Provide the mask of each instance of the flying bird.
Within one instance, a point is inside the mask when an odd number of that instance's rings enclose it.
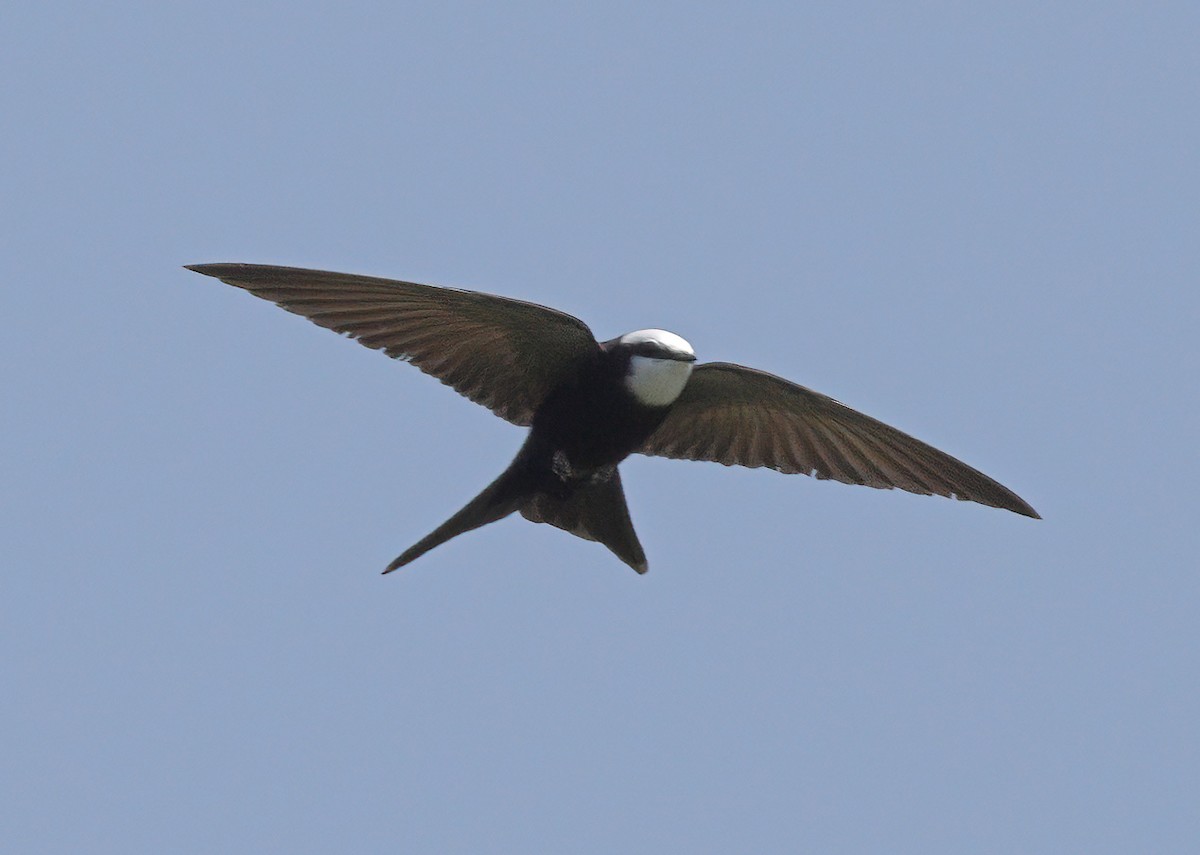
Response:
[[[349,274],[265,265],[219,263],[188,266],[190,270],[211,276],[415,366],[511,423],[530,428],[526,440],[507,469],[462,509],[391,562],[383,573],[402,567],[447,540],[517,512],[530,521],[550,524],[582,538],[599,542],[640,574],[649,566],[626,506],[618,465],[632,453],[771,469],[861,485],[957,498],[1040,518],[1029,504],[990,477],[935,448],[820,393],[760,370],[723,362],[697,364],[692,346],[676,333],[646,328],[600,343],[580,319],[544,306],[484,293]]]

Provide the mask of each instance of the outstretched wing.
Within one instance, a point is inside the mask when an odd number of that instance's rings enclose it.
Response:
[[[411,363],[510,422],[528,427],[545,395],[599,346],[588,327],[575,317],[539,305],[482,293],[357,275],[265,265],[219,263],[188,266],[191,270],[222,280],[391,356]]]
[[[639,450],[643,454],[772,469],[879,488],[898,488],[918,494],[933,494],[972,501],[1040,519],[1036,511],[1013,492],[977,470],[915,438],[852,409],[834,399],[761,371],[726,362],[698,365],[664,422]]]

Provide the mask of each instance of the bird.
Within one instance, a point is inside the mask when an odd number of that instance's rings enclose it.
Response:
[[[518,512],[527,520],[551,525],[604,546],[640,575],[649,569],[645,553],[632,524],[618,467],[631,453],[769,469],[847,483],[971,501],[1040,520],[1040,515],[1010,489],[948,454],[827,396],[761,370],[727,362],[697,363],[693,347],[677,333],[643,328],[600,343],[582,320],[552,308],[488,293],[359,275],[261,264],[215,263],[186,266],[413,365],[502,418],[530,430],[511,464],[468,504],[386,566],[386,575],[453,538]]]

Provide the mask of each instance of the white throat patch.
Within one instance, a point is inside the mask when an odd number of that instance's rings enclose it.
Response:
[[[693,363],[634,355],[631,359],[630,370],[625,379],[625,384],[639,402],[648,406],[667,406],[677,399],[689,379]]]
[[[693,365],[692,361],[636,354],[631,356],[629,372],[624,379],[626,386],[638,401],[647,406],[661,407],[670,405],[677,399],[689,379]],[[667,351],[689,357],[694,360],[694,351],[688,342],[678,335],[663,330],[651,329],[628,333],[619,339],[619,343],[632,345],[652,343]]]

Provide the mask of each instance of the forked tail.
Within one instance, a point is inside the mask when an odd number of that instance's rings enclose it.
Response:
[[[409,563],[435,547],[458,535],[499,520],[517,510],[529,521],[551,524],[581,538],[602,543],[621,560],[639,573],[647,571],[646,557],[634,531],[616,466],[601,471],[563,497],[538,491],[536,478],[518,460],[455,515],[392,561],[383,572],[389,573]]]

